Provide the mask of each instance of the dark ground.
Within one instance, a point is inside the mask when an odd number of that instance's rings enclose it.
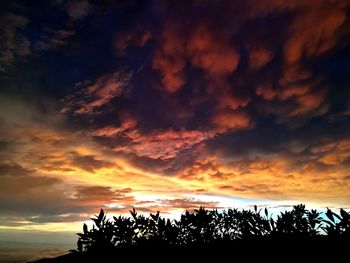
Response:
[[[118,249],[108,252],[86,253],[73,253],[54,258],[35,261],[35,263],[55,263],[78,262],[118,262],[122,261],[133,262],[170,262],[174,261],[181,262],[199,262],[203,261],[220,262],[252,262],[256,261],[263,262],[332,262],[338,261],[343,262],[349,262],[349,257],[350,245],[345,241],[339,241],[335,240],[331,241],[291,241],[282,240],[278,241],[239,241],[226,244],[205,245],[185,248],[174,248],[156,247],[124,249]]]

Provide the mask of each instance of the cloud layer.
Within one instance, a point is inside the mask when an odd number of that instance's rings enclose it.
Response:
[[[46,3],[41,6],[20,3],[3,5],[0,18],[2,44],[0,50],[0,131],[0,224],[8,228],[47,227],[57,223],[82,221],[102,206],[112,213],[125,213],[133,206],[144,212],[159,210],[169,214],[203,205],[207,207],[225,207],[241,200],[246,204],[284,202],[308,202],[312,204],[349,207],[350,168],[350,109],[349,22],[350,1],[257,1],[155,1],[108,1],[98,4],[92,1]]]

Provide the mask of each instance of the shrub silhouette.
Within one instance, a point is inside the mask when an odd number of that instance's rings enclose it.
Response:
[[[350,214],[344,210],[340,208],[340,215],[337,214],[333,212],[329,209],[327,207],[327,211],[325,214],[329,220],[325,219],[321,220],[327,224],[321,228],[326,232],[326,233],[329,237],[334,238],[344,237],[345,238],[350,239]]]
[[[266,207],[263,214],[255,205],[253,210],[246,210],[230,209],[221,211],[215,210],[208,210],[202,207],[191,212],[187,211],[177,220],[163,219],[158,212],[147,217],[139,214],[134,209],[130,211],[131,217],[119,216],[109,220],[103,210],[92,219],[94,223],[93,228],[89,230],[86,224],[83,225],[83,233],[78,233],[79,238],[77,244],[77,252],[92,251],[106,251],[118,248],[127,248],[155,246],[160,247],[187,247],[247,240],[278,240],[282,239],[311,240],[323,240],[327,239],[350,240],[350,214],[343,209],[337,214],[328,209],[324,216],[316,210],[307,211],[304,205],[300,204],[293,207],[291,211],[281,212],[276,218],[272,218]]]

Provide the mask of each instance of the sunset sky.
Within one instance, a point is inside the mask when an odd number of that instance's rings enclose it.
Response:
[[[204,206],[208,208],[249,207],[255,204],[281,210],[294,204],[305,203],[310,207],[350,208],[350,1],[307,0],[259,0],[113,1],[57,1],[0,1],[0,232],[9,236],[20,231],[80,231],[81,223],[103,208],[110,214],[123,214],[133,207],[144,213],[159,211],[166,216],[175,216],[185,210]]]

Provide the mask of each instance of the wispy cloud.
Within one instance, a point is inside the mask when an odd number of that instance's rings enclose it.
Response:
[[[94,81],[84,86],[80,89],[74,94],[67,97],[65,102],[65,106],[62,110],[63,113],[72,110],[76,114],[92,114],[92,115],[101,113],[101,108],[109,103],[113,100],[121,96],[125,90],[128,86],[131,74],[117,71],[117,72],[112,73],[104,75],[98,78]]]

